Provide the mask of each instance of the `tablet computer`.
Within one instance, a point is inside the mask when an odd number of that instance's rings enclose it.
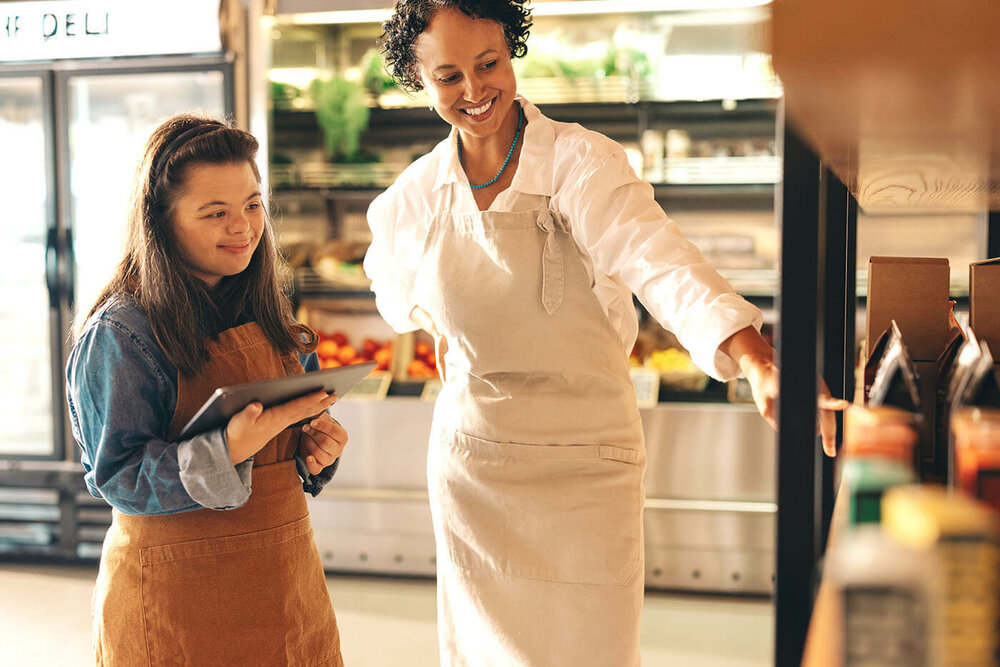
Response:
[[[231,417],[253,402],[260,402],[265,409],[320,390],[342,397],[378,365],[372,361],[265,380],[221,387],[216,390],[182,429],[178,439],[184,440],[197,434],[226,424]]]

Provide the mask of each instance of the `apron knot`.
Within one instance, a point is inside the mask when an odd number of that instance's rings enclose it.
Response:
[[[549,209],[542,209],[538,214],[536,221],[537,226],[546,233],[542,259],[542,303],[546,311],[550,315],[554,313],[562,303],[564,290],[563,267],[563,261],[561,249],[555,233],[562,230],[562,226]]]
[[[547,209],[540,211],[537,217],[537,225],[544,231],[550,233],[555,230],[554,219],[552,213]]]

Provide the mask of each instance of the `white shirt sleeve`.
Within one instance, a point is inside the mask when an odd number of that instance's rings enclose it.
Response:
[[[652,187],[637,177],[622,152],[614,151],[604,155],[595,155],[598,149],[590,149],[591,158],[571,172],[558,208],[568,215],[574,236],[590,255],[596,271],[618,278],[635,293],[649,312],[664,327],[674,332],[700,368],[719,380],[731,379],[741,374],[737,363],[718,350],[720,344],[733,334],[749,326],[761,329],[761,311],[734,292],[726,280],[704,259],[699,250],[682,236],[676,224],[670,220],[654,199]]]
[[[408,317],[415,305],[412,290],[422,242],[418,244],[414,238],[413,212],[407,212],[399,204],[392,188],[377,197],[369,207],[367,215],[373,238],[363,263],[364,272],[372,281],[372,289],[376,296],[376,306],[387,323],[398,333],[414,331],[420,328]],[[412,251],[415,244],[417,252]]]

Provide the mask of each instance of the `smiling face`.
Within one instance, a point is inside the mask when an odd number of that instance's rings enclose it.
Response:
[[[421,80],[438,114],[466,137],[486,138],[496,134],[504,124],[516,125],[516,111],[513,107],[516,84],[509,51],[501,25],[489,19],[474,19],[456,9],[439,9],[416,42],[414,50],[418,59]]]
[[[259,184],[251,164],[245,162],[230,164],[216,164],[194,163],[185,168],[183,189],[173,204],[170,216],[173,234],[180,255],[193,275],[213,287],[224,277],[238,274],[246,269],[260,241],[265,222]]]

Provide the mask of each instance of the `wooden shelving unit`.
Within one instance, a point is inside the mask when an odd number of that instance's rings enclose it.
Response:
[[[1000,5],[987,0],[952,3],[926,3],[799,0],[777,0],[773,6],[773,63],[786,91],[782,127],[783,181],[779,197],[782,248],[778,340],[782,392],[779,407],[778,501],[775,665],[835,664],[837,647],[827,589],[821,584],[814,608],[815,567],[824,550],[834,504],[832,464],[814,447],[816,375],[821,373],[834,395],[851,398],[854,332],[856,215],[858,208],[871,213],[989,212],[988,255],[997,256],[1000,246],[1000,140],[1000,44],[994,36],[1000,21]]]

